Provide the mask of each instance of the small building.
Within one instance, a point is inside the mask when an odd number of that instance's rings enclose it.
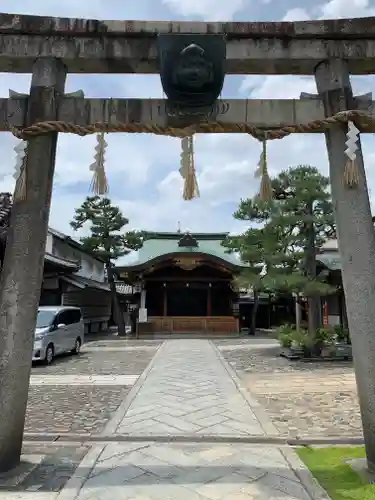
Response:
[[[85,251],[81,244],[70,237],[49,227],[47,238],[43,281],[41,294],[40,305],[73,305],[81,308],[86,331],[93,333],[107,328],[111,313],[111,298],[110,289],[105,277],[105,264],[103,260]]]
[[[124,282],[139,287],[140,332],[175,333],[202,333],[233,334],[239,332],[237,297],[232,285],[233,277],[245,267],[234,254],[227,254],[222,244],[228,233],[178,233],[154,233],[150,239],[146,240],[138,253],[138,260],[128,265],[116,267],[116,275]]]

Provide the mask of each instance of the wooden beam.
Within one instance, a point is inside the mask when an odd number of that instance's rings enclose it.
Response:
[[[324,120],[324,112],[323,103],[320,99],[276,100],[256,100],[230,99],[218,101],[209,121],[227,124],[246,124],[264,129],[275,129],[286,126],[305,125],[314,120]],[[136,123],[143,125],[156,125],[163,127],[176,125],[176,119],[167,114],[166,100],[160,99],[94,99],[64,98],[59,108],[58,120],[84,126],[98,122],[131,124]],[[0,131],[8,131],[13,127],[24,127],[28,98],[0,99]],[[369,110],[367,101],[358,100],[358,109]],[[375,127],[368,127],[362,132],[373,132]],[[313,132],[322,132],[320,128]]]

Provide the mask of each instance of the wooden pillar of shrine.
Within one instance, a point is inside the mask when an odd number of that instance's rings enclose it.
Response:
[[[163,317],[165,317],[167,316],[168,308],[168,300],[167,287],[165,282],[163,285]]]
[[[209,317],[212,316],[212,292],[211,283],[209,283],[207,289],[207,314],[205,314]]]

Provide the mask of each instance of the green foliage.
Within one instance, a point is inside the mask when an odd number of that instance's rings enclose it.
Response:
[[[125,218],[118,207],[112,205],[110,199],[97,196],[87,197],[80,207],[76,209],[74,218],[70,224],[73,229],[77,230],[81,228],[86,224],[90,224],[90,236],[81,238],[81,242],[86,249],[102,258],[107,263],[117,259],[122,256],[127,255],[130,251],[139,249],[147,235],[141,231],[131,231],[124,233],[121,232],[124,226],[128,224],[129,220]]]
[[[323,343],[327,345],[332,345],[336,341],[337,337],[335,330],[333,327],[326,327],[324,328],[318,328],[315,333],[314,338],[315,344],[319,344]]]
[[[313,339],[309,334],[307,329],[301,329],[297,330],[294,330],[291,335],[292,339],[292,346],[298,347],[308,351],[311,350],[312,346],[314,345],[314,341]]]
[[[279,342],[281,347],[286,348],[294,347],[301,348],[310,348],[313,342],[306,329],[301,329],[297,330],[295,325],[285,324],[278,327],[277,332],[277,338]]]
[[[360,459],[365,459],[366,455],[364,447],[340,447],[305,447],[297,448],[298,455],[328,494],[330,499],[335,500],[375,500],[375,484],[368,484],[365,478],[357,473],[349,462]]]
[[[337,325],[333,327],[335,332],[336,336],[338,342],[342,342],[344,343],[351,344],[350,336],[348,328],[345,328],[341,325]]]
[[[276,331],[276,335],[281,347],[287,348],[291,347],[293,339],[293,334],[295,331],[295,327],[292,325],[286,324],[282,324],[284,325],[279,326]]]
[[[254,199],[241,200],[239,207],[234,216],[237,220],[246,221],[261,227],[250,227],[242,235],[228,237],[223,243],[228,252],[236,252],[250,267],[236,280],[244,286],[251,287],[264,291],[286,293],[299,293],[309,297],[325,295],[335,292],[335,289],[324,282],[324,278],[316,275],[315,248],[320,246],[335,230],[332,206],[328,189],[330,181],[314,167],[302,165],[281,172],[277,178],[272,181],[274,191],[278,194],[277,198],[269,202],[262,201],[258,198]]]
[[[318,328],[311,336],[306,329],[296,329],[295,325],[283,324],[276,329],[277,338],[281,347],[285,348],[296,347],[303,348],[308,351],[316,351],[316,346],[331,346],[338,342],[343,342],[350,343],[349,334],[348,330],[341,326]]]

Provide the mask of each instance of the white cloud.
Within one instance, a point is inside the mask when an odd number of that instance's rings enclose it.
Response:
[[[245,0],[230,0],[232,1],[224,0],[163,0],[163,3],[169,7],[173,11],[179,15],[190,17],[197,16],[208,21],[223,21],[232,19],[233,16],[245,6]]]
[[[288,22],[309,20],[310,16],[308,12],[307,12],[305,8],[304,8],[299,7],[288,10],[287,12],[283,18],[283,21]]]
[[[321,6],[321,18],[345,18],[358,17],[375,16],[375,6],[368,0],[331,0]]]
[[[374,3],[368,0],[329,0],[328,2],[318,5],[312,2],[308,5],[299,7],[295,7],[287,11],[283,18],[283,21],[298,21],[309,20],[314,18],[325,19],[360,17],[375,16],[375,7]]]

